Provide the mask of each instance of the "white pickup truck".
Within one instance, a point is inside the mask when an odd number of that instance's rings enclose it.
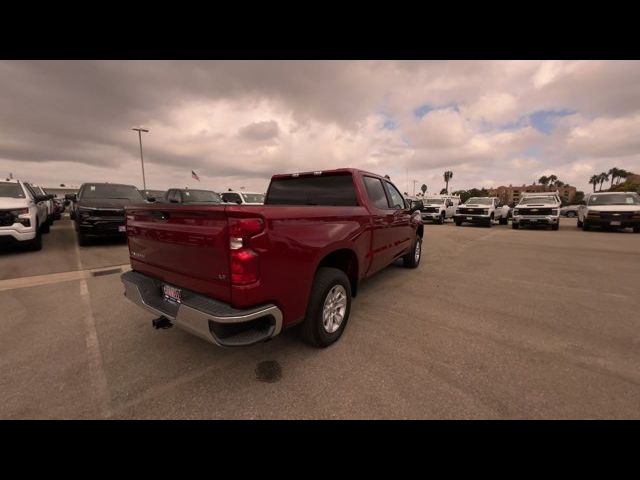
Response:
[[[456,207],[460,204],[460,197],[448,196],[435,196],[430,196],[417,200],[422,202],[421,217],[423,221],[431,221],[438,224],[443,224],[445,220],[454,217]]]
[[[0,181],[0,244],[11,243],[25,246],[32,250],[40,250],[42,246],[42,234],[49,232],[49,224],[47,220],[47,208],[45,203],[51,199],[52,195],[42,195],[36,192],[30,185],[14,179]]]
[[[561,200],[556,192],[541,192],[539,193],[525,193],[518,204],[513,210],[512,229],[517,229],[521,226],[550,226],[552,230],[559,231],[561,203]]]
[[[586,205],[581,205],[578,211],[578,227],[586,231],[590,230],[593,227],[599,227],[605,229],[615,229],[632,228],[634,233],[640,233],[640,194],[633,192],[604,192],[587,194]]]
[[[502,204],[498,197],[473,197],[457,207],[454,216],[455,225],[460,226],[464,223],[472,223],[481,224],[487,227],[491,227],[494,222],[498,221],[500,225],[508,225],[509,207]]]

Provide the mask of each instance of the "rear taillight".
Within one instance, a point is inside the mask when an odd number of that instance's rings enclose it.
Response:
[[[245,285],[257,282],[259,278],[259,262],[258,253],[250,248],[250,239],[260,233],[264,230],[264,223],[262,219],[258,218],[229,218],[229,242],[231,266],[231,282],[235,285]]]

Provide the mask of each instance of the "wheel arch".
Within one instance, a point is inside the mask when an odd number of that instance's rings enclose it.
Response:
[[[347,248],[341,248],[326,254],[320,261],[317,266],[315,271],[317,272],[319,268],[328,267],[335,268],[343,271],[349,279],[353,298],[357,295],[359,272],[359,264],[357,255],[354,250]]]

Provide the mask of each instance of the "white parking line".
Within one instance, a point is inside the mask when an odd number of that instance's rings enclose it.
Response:
[[[119,268],[123,272],[130,269],[130,265],[126,264],[124,265],[118,265],[87,270],[82,270],[49,274],[9,279],[0,280],[0,291],[4,291],[58,283],[64,282],[81,280],[92,277],[96,272],[109,271]]]
[[[83,277],[80,281],[80,297],[84,312],[83,321],[85,328],[85,339],[87,350],[91,388],[91,393],[95,398],[95,402],[99,409],[100,415],[104,418],[109,418],[111,415],[111,404],[109,391],[105,373],[102,364],[102,357],[88,287],[87,280]],[[82,264],[79,248],[77,242],[74,243],[78,269],[80,271],[84,270]]]

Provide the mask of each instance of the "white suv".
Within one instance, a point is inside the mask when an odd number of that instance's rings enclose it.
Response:
[[[29,185],[17,180],[9,179],[0,183],[0,243],[17,243],[28,247],[33,250],[40,250],[42,246],[41,234],[49,232],[49,225],[47,221],[47,211],[46,202],[51,199],[51,195],[41,195],[37,193]]]
[[[586,205],[581,205],[578,211],[578,227],[586,231],[590,230],[593,227],[599,227],[605,229],[615,229],[632,228],[635,233],[640,233],[640,194],[633,192],[598,192],[588,194],[586,201]]]
[[[234,191],[229,191],[220,194],[224,202],[231,203],[235,203],[241,205],[260,205],[264,204],[265,195],[262,193],[240,191],[232,192]]]

